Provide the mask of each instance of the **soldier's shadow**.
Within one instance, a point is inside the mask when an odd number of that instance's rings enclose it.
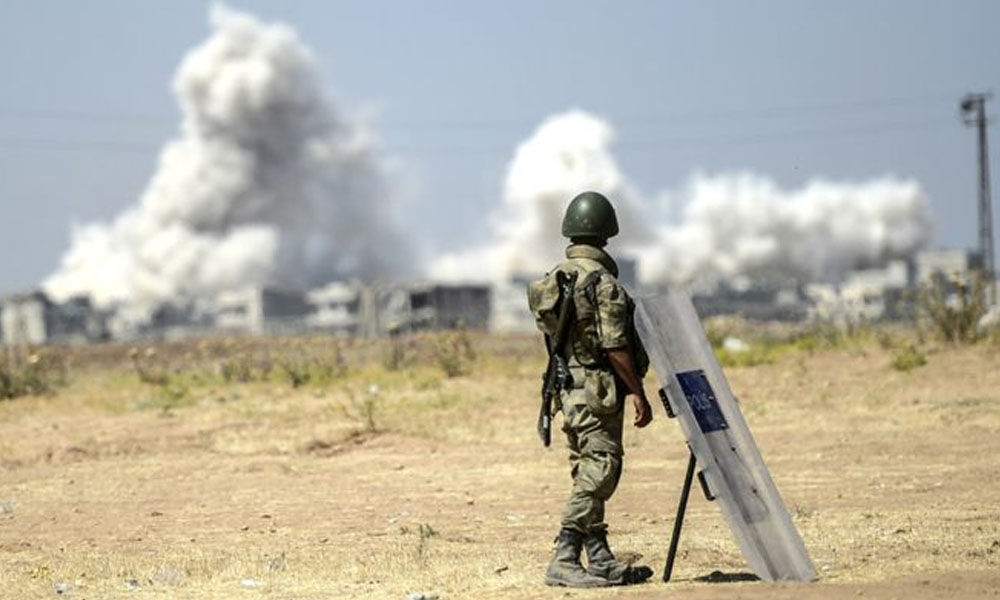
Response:
[[[711,573],[693,578],[693,581],[708,583],[726,583],[747,582],[760,581],[760,578],[755,574],[747,572],[741,572],[725,573],[721,571],[713,571]]]

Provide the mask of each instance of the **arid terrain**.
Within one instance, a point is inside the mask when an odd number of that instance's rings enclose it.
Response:
[[[673,583],[581,591],[548,588],[541,583],[569,481],[564,450],[542,448],[533,429],[543,357],[537,338],[442,335],[389,341],[281,340],[213,340],[128,347],[112,346],[53,351],[66,379],[47,393],[0,401],[0,598],[407,598],[411,593],[451,598],[961,598],[1000,597],[1000,345],[987,341],[960,347],[928,341],[917,342],[927,364],[905,371],[893,367],[894,342],[868,335],[829,343],[787,344],[756,364],[725,369],[767,463],[820,574],[819,582],[793,585],[746,581],[747,568],[717,507],[693,491]],[[609,509],[612,547],[662,569],[687,454],[678,425],[655,406],[656,419],[646,430],[628,430],[625,475]]]

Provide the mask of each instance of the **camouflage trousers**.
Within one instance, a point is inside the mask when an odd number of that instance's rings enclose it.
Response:
[[[563,423],[562,427],[567,439],[573,486],[562,516],[561,527],[573,529],[585,533],[607,529],[604,517],[605,503],[613,494],[618,484],[622,469],[622,427],[623,413],[620,401],[616,410],[610,413],[587,401],[587,394],[580,388],[563,397],[562,401]]]

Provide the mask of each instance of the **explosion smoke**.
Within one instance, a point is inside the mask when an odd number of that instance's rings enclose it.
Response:
[[[854,268],[878,266],[891,259],[911,256],[929,240],[930,228],[927,200],[917,182],[886,177],[862,183],[837,183],[816,179],[797,191],[783,191],[771,179],[750,173],[695,175],[684,192],[670,195],[673,203],[684,207],[680,223],[654,223],[652,203],[642,198],[619,168],[610,147],[614,135],[611,126],[595,116],[576,110],[545,120],[535,133],[517,148],[507,174],[503,207],[493,218],[504,226],[496,228],[497,241],[487,248],[442,256],[431,267],[437,276],[455,279],[476,279],[489,272],[495,282],[520,274],[540,274],[560,258],[564,240],[558,236],[561,217],[567,203],[576,194],[589,188],[607,194],[616,206],[624,241],[619,254],[639,257],[640,279],[647,284],[677,283],[710,284],[723,278],[754,277],[807,281],[838,281]]]
[[[409,246],[395,224],[387,177],[370,134],[363,125],[349,120],[324,96],[313,56],[290,28],[280,24],[263,24],[251,16],[216,6],[211,11],[212,36],[183,59],[172,84],[184,115],[180,135],[163,148],[158,167],[138,205],[128,209],[111,224],[93,224],[74,228],[71,247],[44,287],[56,300],[83,294],[103,306],[115,303],[151,307],[163,302],[210,299],[223,290],[270,284],[304,287],[350,276],[369,278],[396,275],[408,267]]]
[[[852,269],[881,266],[891,259],[910,257],[929,240],[930,224],[926,198],[917,182],[886,177],[858,184],[814,180],[798,191],[784,191],[768,178],[748,173],[694,176],[688,188],[682,223],[661,227],[656,244],[642,251],[641,277],[648,281],[690,282],[739,277],[820,281],[839,281]]]
[[[647,229],[642,218],[642,204],[609,150],[613,135],[612,128],[606,123],[582,111],[575,110],[546,119],[528,140],[518,146],[507,171],[502,207],[492,218],[497,242],[485,248],[442,255],[431,265],[431,273],[438,278],[457,280],[505,280],[512,275],[541,273],[561,256],[565,241],[558,235],[565,206],[574,195],[585,190],[597,190],[612,198],[623,230],[628,232],[629,240],[636,244],[648,239],[652,232]]]

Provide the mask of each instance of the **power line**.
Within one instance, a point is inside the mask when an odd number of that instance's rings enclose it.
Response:
[[[44,120],[68,122],[80,122],[103,123],[172,125],[177,123],[179,117],[175,116],[131,113],[109,113],[89,111],[79,111],[43,110],[19,107],[0,107],[0,119]]]
[[[32,138],[0,137],[0,150],[17,150],[21,149],[34,150],[77,151],[89,152],[95,150],[103,150],[113,152],[133,153],[159,149],[164,145],[160,142],[137,142],[117,140],[85,139],[76,140],[66,139],[46,139]]]
[[[711,111],[680,112],[669,114],[637,114],[616,116],[613,120],[617,125],[726,120],[731,121],[784,118],[800,115],[851,112],[887,108],[899,108],[907,106],[929,106],[951,100],[955,96],[949,93],[917,96],[860,100],[855,101],[790,105],[743,109],[726,109]],[[12,106],[0,106],[0,119],[13,119],[41,121],[171,125],[178,121],[178,115],[144,113],[115,113],[95,111],[54,110]],[[470,120],[444,119],[388,120],[378,123],[379,129],[394,130],[510,129],[534,126],[540,121],[537,117],[501,117],[492,119]]]
[[[626,139],[615,145],[616,150],[633,151],[658,151],[668,147],[677,147],[743,144],[762,144],[809,139],[825,139],[847,137],[858,137],[930,130],[954,126],[951,119],[931,119],[929,120],[884,123],[877,126],[800,129],[791,131],[712,136],[687,136],[647,139]],[[160,149],[165,144],[161,141],[140,141],[97,139],[59,139],[0,137],[0,150],[19,150],[91,151],[96,150],[133,153]],[[478,145],[395,145],[385,144],[386,151],[407,154],[461,154],[509,152],[510,146]]]
[[[716,137],[688,137],[662,138],[645,141],[640,140],[623,142],[617,146],[621,148],[646,147],[661,147],[671,145],[684,146],[697,145],[746,144],[788,141],[806,138],[820,138],[855,137],[940,129],[953,126],[953,120],[933,119],[931,120],[901,122],[882,124],[876,127],[846,127],[805,129],[783,132],[727,135]]]
[[[718,120],[744,120],[758,118],[782,118],[806,114],[844,112],[888,108],[901,108],[907,106],[922,106],[939,105],[952,100],[953,94],[936,94],[934,95],[862,100],[838,103],[822,103],[778,106],[746,109],[730,109],[704,113],[696,112],[672,115],[626,116],[619,119],[615,119],[615,123],[644,122],[686,121],[707,119]]]

